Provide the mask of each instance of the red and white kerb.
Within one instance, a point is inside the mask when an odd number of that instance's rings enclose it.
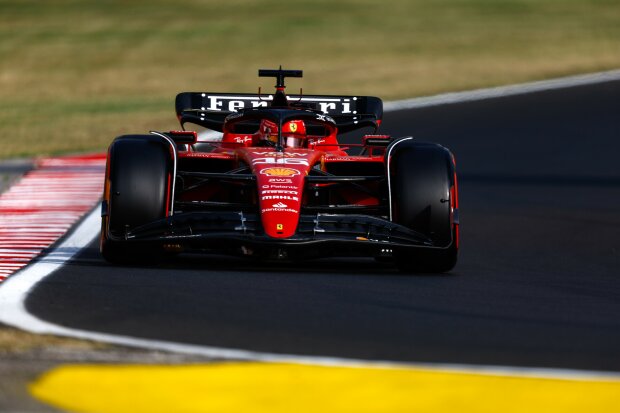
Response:
[[[37,161],[35,169],[25,174],[20,181],[0,195],[0,282],[27,264],[66,233],[67,230],[99,201],[102,193],[106,159],[104,154],[97,155],[44,158]]]

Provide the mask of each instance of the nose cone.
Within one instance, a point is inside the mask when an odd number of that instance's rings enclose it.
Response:
[[[265,167],[258,171],[259,178],[258,183],[259,206],[264,230],[267,235],[276,238],[286,238],[295,234],[298,223],[305,175],[305,171],[297,168]]]
[[[287,149],[283,152],[277,152],[271,148],[265,149],[247,149],[245,160],[252,165],[253,172],[257,177],[259,206],[263,227],[267,235],[274,238],[287,238],[295,235],[298,224],[306,175],[320,157],[317,152],[305,149],[291,150]]]

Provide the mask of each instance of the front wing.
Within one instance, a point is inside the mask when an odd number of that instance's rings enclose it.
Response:
[[[170,251],[195,251],[229,253],[247,255],[253,255],[266,258],[315,258],[331,256],[380,256],[395,248],[437,248],[429,237],[380,217],[357,214],[301,214],[296,234],[288,238],[272,238],[266,235],[262,228],[259,214],[253,213],[223,211],[221,212],[190,212],[182,213],[129,230],[123,236],[108,234],[109,239],[148,246],[161,246]]]

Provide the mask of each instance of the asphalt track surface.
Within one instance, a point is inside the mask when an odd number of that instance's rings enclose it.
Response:
[[[26,300],[27,309],[41,319],[72,328],[158,340],[277,353],[342,357],[355,359],[527,366],[620,371],[620,163],[620,81],[512,97],[386,113],[383,132],[442,143],[455,153],[460,177],[461,250],[458,265],[449,275],[402,276],[392,266],[367,259],[333,259],[281,265],[263,265],[230,257],[182,255],[177,260],[149,267],[114,267],[101,260],[94,242],[73,261],[41,282]]]

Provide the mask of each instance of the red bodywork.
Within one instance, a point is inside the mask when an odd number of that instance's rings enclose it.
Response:
[[[456,173],[452,173],[435,202],[450,224],[449,239],[436,242],[434,233],[421,225],[394,216],[392,204],[404,192],[416,191],[410,186],[391,187],[391,148],[413,139],[359,133],[362,128],[370,127],[377,131],[383,111],[381,99],[370,96],[304,96],[288,97],[284,94],[283,77],[302,75],[294,71],[264,71],[267,76],[279,77],[275,95],[184,92],[176,96],[176,112],[183,128],[189,123],[212,132],[203,135],[190,131],[152,132],[158,140],[148,136],[143,139],[165,147],[166,160],[162,166],[167,174],[163,214],[133,225],[110,227],[111,193],[109,168],[106,174],[106,184],[102,206],[102,243],[160,245],[171,251],[194,250],[214,250],[251,255],[265,254],[279,258],[301,256],[356,255],[382,257],[400,249],[402,255],[417,249],[440,250],[458,246],[458,197]],[[357,131],[356,144],[340,142],[342,134]],[[294,134],[295,147],[290,147],[284,133]],[[410,180],[408,174],[396,177],[402,185]],[[138,138],[130,136],[116,138],[119,143]],[[454,157],[448,161],[448,171],[454,171]],[[409,204],[400,209],[409,210]]]
[[[377,169],[383,168],[383,150],[376,150],[369,156],[351,156],[341,150],[335,138],[336,129],[333,134],[327,137],[309,137],[308,142],[309,148],[286,148],[282,151],[267,147],[252,147],[257,141],[256,136],[248,135],[224,134],[221,144],[212,152],[195,152],[191,150],[179,152],[178,156],[181,166],[186,160],[209,162],[214,160],[229,161],[233,168],[243,164],[249,166],[251,172],[256,178],[256,196],[249,199],[260,213],[262,225],[266,235],[273,238],[287,238],[296,234],[300,211],[309,201],[304,195],[308,188],[304,187],[306,179],[312,169],[318,169],[324,172],[332,166],[353,163],[375,164]],[[379,205],[379,199],[357,191],[344,188],[338,192],[346,203],[366,206]],[[211,199],[226,195],[221,195],[222,188],[216,184],[182,195],[181,200]],[[331,184],[318,184],[323,188]],[[389,136],[380,136],[386,140]]]

